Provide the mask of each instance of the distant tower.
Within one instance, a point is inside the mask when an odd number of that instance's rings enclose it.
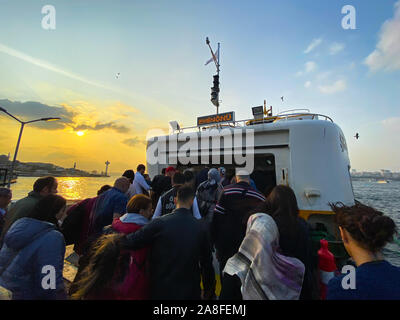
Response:
[[[108,168],[108,167],[110,163],[108,160],[105,162],[106,167],[105,172],[105,176],[107,176]]]
[[[74,162],[74,169],[76,169],[76,162]]]

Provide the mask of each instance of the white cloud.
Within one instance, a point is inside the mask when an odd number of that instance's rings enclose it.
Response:
[[[317,65],[315,62],[311,61],[307,62],[306,61],[305,68],[305,72],[308,73],[312,72],[316,69]]]
[[[320,91],[321,92],[325,94],[332,94],[338,92],[343,91],[347,88],[347,84],[345,80],[337,80],[337,81],[332,84],[333,85],[319,86],[318,88]]]
[[[376,71],[381,69],[389,71],[396,70],[400,70],[400,4],[400,0],[395,3],[395,13],[393,18],[385,21],[381,28],[379,36],[379,40],[374,51],[363,61],[372,71]]]
[[[6,46],[0,43],[0,52],[19,59],[42,68],[62,75],[71,79],[75,80],[94,86],[101,88],[106,89],[112,90],[117,92],[121,92],[119,89],[106,86],[100,83],[93,81],[82,76],[63,69],[57,66],[51,64],[43,60],[38,59],[28,55],[22,52]]]
[[[311,81],[306,81],[304,85],[305,88],[310,88],[311,86]]]
[[[306,54],[310,53],[313,50],[322,43],[322,38],[316,38],[318,39],[313,39],[311,43],[309,45],[304,52]]]
[[[345,47],[346,46],[342,43],[338,43],[336,42],[332,44],[329,49],[329,53],[332,55],[334,55],[342,51]]]
[[[317,66],[317,64],[316,63],[312,61],[307,61],[304,66],[304,70],[300,71],[297,72],[296,75],[298,77],[308,73],[310,73],[316,70]]]
[[[316,79],[320,81],[320,80],[324,80],[328,78],[332,73],[331,71],[324,71],[326,72],[322,72],[316,75]]]
[[[400,117],[393,117],[391,118],[385,119],[381,121],[382,125],[387,129],[391,131],[393,131],[400,132]]]

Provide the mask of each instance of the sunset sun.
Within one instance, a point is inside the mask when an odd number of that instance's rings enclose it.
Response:
[[[78,136],[82,136],[86,133],[83,131],[78,131],[76,133]]]

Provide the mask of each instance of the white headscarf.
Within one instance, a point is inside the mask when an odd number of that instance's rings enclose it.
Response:
[[[235,275],[239,277],[242,284],[241,291],[244,300],[298,300],[300,295],[304,276],[305,266],[299,259],[283,256],[276,251],[279,249],[279,234],[277,226],[272,217],[263,213],[258,213],[250,216],[247,225],[246,235],[237,253],[227,261],[224,271],[230,275]]]

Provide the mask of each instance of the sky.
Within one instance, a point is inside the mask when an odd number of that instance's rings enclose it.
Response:
[[[400,37],[400,0],[341,1],[289,0],[242,1],[232,0],[210,1],[159,0],[155,1],[23,0],[0,0],[0,106],[24,120],[46,117],[60,117],[61,121],[30,123],[24,129],[17,160],[28,162],[49,162],[65,167],[72,167],[75,161],[78,169],[102,171],[106,160],[110,161],[110,172],[120,172],[145,162],[145,142],[147,131],[158,128],[168,133],[168,121],[177,120],[181,126],[194,126],[198,116],[216,113],[210,101],[210,89],[215,68],[213,64],[204,65],[211,55],[204,39],[208,36],[214,49],[221,42],[220,62],[221,102],[220,112],[236,111],[236,119],[251,119],[251,107],[263,104],[264,98],[275,112],[298,108],[307,108],[314,112],[328,115],[343,129],[348,145],[352,169],[372,171],[383,169],[400,171]],[[4,114],[0,114],[0,154],[14,153],[20,127],[16,121]],[[355,8],[355,29],[343,29],[342,20],[347,14],[341,11],[346,4]],[[49,13],[41,10],[46,4],[55,7],[55,29],[44,29],[41,22]],[[353,137],[357,131],[361,137],[357,140]]]

